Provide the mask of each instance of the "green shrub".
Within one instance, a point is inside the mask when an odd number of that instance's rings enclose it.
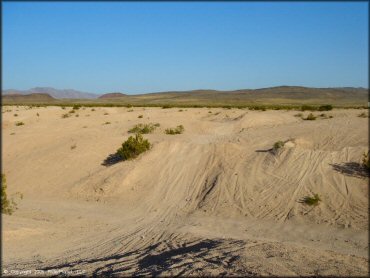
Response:
[[[333,106],[331,105],[323,105],[319,107],[318,110],[319,111],[329,111],[333,109]]]
[[[16,122],[15,125],[17,126],[21,126],[25,124],[22,122]]]
[[[363,156],[362,162],[363,166],[369,170],[370,170],[370,151],[367,152],[369,153],[364,153]]]
[[[6,178],[4,174],[2,174],[1,177],[1,213],[11,215],[17,208],[16,204],[13,199],[9,200],[7,196],[7,191],[6,193],[7,187],[6,182]]]
[[[143,118],[143,115],[139,115],[138,118]]]
[[[312,197],[307,196],[303,198],[303,203],[304,203],[311,206],[314,205],[318,205],[321,200],[318,194],[314,194],[314,196]]]
[[[311,113],[305,118],[302,119],[305,120],[316,120],[317,117],[315,116]]]
[[[153,123],[146,124],[142,124],[140,123],[131,128],[128,132],[131,133],[147,134],[152,133],[155,129],[155,128],[159,126],[159,124],[151,124]]]
[[[165,130],[165,133],[170,135],[181,134],[184,132],[184,127],[181,125],[180,125],[175,128],[169,128]]]
[[[150,149],[151,145],[147,139],[143,139],[142,135],[140,134],[136,134],[135,137],[131,136],[122,144],[122,147],[117,150],[116,154],[121,158],[124,160],[127,160],[135,158],[141,154],[142,153]]]
[[[276,141],[278,142],[275,142],[273,146],[273,150],[275,150],[275,151],[280,149],[284,147],[285,143],[286,142],[280,141]]]

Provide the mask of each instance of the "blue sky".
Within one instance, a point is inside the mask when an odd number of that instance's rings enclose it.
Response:
[[[63,89],[71,88],[87,92],[102,93],[117,91],[128,93],[141,93],[173,90],[212,89],[227,90],[247,88],[257,88],[284,85],[296,85],[316,87],[338,87],[343,86],[368,87],[368,2],[338,2],[334,3],[290,2],[232,2],[152,2],[148,3],[120,2],[82,2],[78,3],[64,2],[14,2],[3,2],[2,46],[3,64],[3,89],[27,89],[38,86],[47,86]]]

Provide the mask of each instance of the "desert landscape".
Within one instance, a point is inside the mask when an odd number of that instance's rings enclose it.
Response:
[[[246,108],[137,107],[31,106],[2,106],[2,173],[6,175],[7,195],[15,200],[18,208],[11,215],[2,215],[3,275],[45,275],[170,276],[240,275],[261,276],[281,275],[286,276],[305,275],[368,276],[368,228],[368,184],[369,172],[362,164],[363,154],[368,152],[368,109],[334,109],[329,111],[267,110],[253,110]],[[150,148],[134,159],[124,160],[117,159],[116,152],[129,137],[139,132],[150,144]]]

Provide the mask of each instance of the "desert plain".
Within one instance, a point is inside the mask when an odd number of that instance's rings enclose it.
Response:
[[[13,215],[2,215],[2,263],[5,274],[34,273],[49,275],[56,273],[117,276],[220,275],[281,275],[285,276],[308,275],[368,276],[368,220],[368,174],[361,166],[362,154],[368,151],[368,118],[357,116],[365,109],[336,109],[325,112],[313,112],[314,115],[327,114],[311,121],[295,116],[301,112],[305,118],[310,112],[277,110],[253,111],[246,109],[202,108],[82,107],[66,119],[61,117],[72,108],[13,106],[4,106],[2,117],[2,172],[6,175],[9,197],[21,192],[24,199],[15,198],[18,208]],[[128,130],[139,123],[160,123],[153,133],[143,135],[152,145],[151,149],[135,159],[106,164],[105,160],[118,149],[129,136]],[[164,131],[179,125],[185,126],[182,134],[168,135]],[[317,205],[308,205],[302,199],[318,194],[321,200]],[[286,144],[276,152],[272,148],[279,140]]]

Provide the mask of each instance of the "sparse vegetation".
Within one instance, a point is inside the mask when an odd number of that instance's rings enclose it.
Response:
[[[143,118],[143,115],[139,115],[138,118]]]
[[[69,113],[65,113],[67,114],[63,114],[62,117],[62,118],[66,118],[70,117]]]
[[[275,142],[273,146],[273,150],[277,151],[278,150],[284,147],[285,143],[286,142],[280,141],[276,141],[278,142]]]
[[[370,170],[370,151],[367,151],[369,152],[363,154],[362,165],[369,170]]]
[[[184,128],[183,125],[180,125],[175,128],[169,128],[165,130],[165,133],[169,135],[182,134],[184,132]]]
[[[313,197],[307,196],[303,198],[303,203],[304,203],[308,205],[313,206],[314,204],[314,206],[318,205],[321,200],[318,194],[314,194],[314,196]]]
[[[15,125],[17,126],[21,126],[25,124],[22,122],[16,122]]]
[[[164,105],[163,104],[162,109],[168,109],[172,107],[169,105]]]
[[[365,118],[369,118],[370,117],[369,114],[368,114],[364,112],[363,112],[359,114],[358,117]]]
[[[103,124],[103,125],[107,125],[112,123],[108,121]]]
[[[79,114],[76,114],[75,117],[79,117]]]
[[[315,116],[311,113],[305,118],[301,118],[304,120],[316,120],[317,117]]]
[[[7,192],[6,178],[4,174],[1,174],[1,213],[10,215],[17,209],[17,205],[13,199],[8,199]],[[23,196],[23,195],[17,192],[22,200]]]
[[[140,135],[139,133],[135,135],[135,137],[131,136],[123,143],[121,148],[118,149],[116,153],[121,159],[126,160],[134,159],[142,153],[150,149],[151,145],[148,140],[143,138],[141,134]]]
[[[91,111],[95,111],[94,107],[93,109],[92,107]]]
[[[178,112],[183,112],[183,109],[179,109]]]
[[[134,110],[133,109],[129,109],[129,110],[126,111],[128,112],[133,112]]]
[[[17,115],[19,114],[14,114],[15,117],[19,116]]]
[[[75,113],[75,110],[70,110],[69,113],[71,114]]]
[[[73,145],[70,147],[71,149],[72,150],[76,148],[77,147],[75,143],[74,145]]]
[[[38,112],[36,115],[38,118],[40,116]]]
[[[77,104],[73,105],[73,109],[72,107],[73,110],[77,110],[81,108],[81,105]]]
[[[109,113],[107,112],[105,112],[104,115],[109,115]]]
[[[303,114],[302,113],[298,113],[293,116],[296,117],[302,118],[303,116]]]
[[[319,107],[318,110],[319,111],[329,111],[333,109],[333,106],[331,105],[323,105]]]
[[[154,129],[160,125],[158,123],[154,124],[152,123],[148,123],[150,124],[138,124],[136,125],[127,132],[131,133],[148,134],[154,132],[152,131],[156,130]]]

